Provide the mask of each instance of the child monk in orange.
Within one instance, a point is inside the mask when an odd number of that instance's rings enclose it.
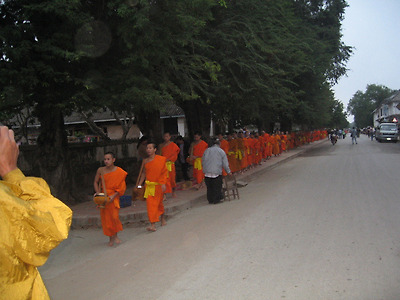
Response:
[[[157,148],[155,142],[148,142],[146,150],[149,157],[144,160],[144,165],[143,172],[139,180],[139,186],[146,182],[144,197],[146,200],[148,217],[151,224],[152,225],[146,229],[152,232],[156,231],[155,223],[161,221],[161,225],[165,227],[166,223],[164,214],[163,197],[166,190],[166,185],[168,180],[167,176],[168,172],[166,165],[167,158],[156,154]]]
[[[239,171],[238,162],[237,157],[236,159],[236,154],[238,150],[238,146],[237,141],[232,133],[229,133],[228,135],[228,139],[229,149],[227,157],[228,157],[228,161],[230,169],[232,173]]]
[[[201,160],[203,155],[205,151],[208,147],[208,144],[201,139],[201,133],[197,131],[194,135],[194,140],[190,147],[189,151],[190,155],[190,160],[193,165],[193,176],[195,180],[197,185],[197,189],[200,189],[203,185],[204,178],[204,174],[202,170],[202,162]]]
[[[117,235],[118,232],[124,230],[119,219],[119,211],[120,207],[119,202],[120,196],[124,195],[126,188],[125,177],[126,179],[127,174],[124,170],[114,165],[116,159],[114,154],[110,151],[104,155],[104,161],[105,167],[98,168],[94,181],[94,187],[96,194],[103,192],[102,188],[100,188],[99,183],[102,182],[101,177],[103,175],[107,193],[110,199],[108,203],[100,211],[102,226],[104,235],[109,236],[109,246],[113,246],[115,243],[120,245],[121,242]]]
[[[167,158],[166,165],[168,172],[168,180],[166,185],[166,189],[165,193],[172,193],[172,196],[175,197],[176,178],[175,161],[177,160],[180,150],[180,148],[173,142],[171,142],[171,136],[169,132],[165,132],[163,136],[164,142],[160,146],[160,151],[161,155]]]

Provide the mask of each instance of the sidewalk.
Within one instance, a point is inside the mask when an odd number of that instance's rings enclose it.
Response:
[[[205,185],[201,190],[190,189],[176,192],[176,198],[169,197],[164,203],[165,211],[167,218],[200,204],[207,204]],[[273,157],[260,165],[240,175],[236,174],[236,180],[244,182],[249,182],[254,178],[258,177],[263,173],[282,163],[292,159],[320,144],[328,141],[327,138],[319,141],[293,149],[277,157]],[[91,200],[71,207],[73,211],[73,216],[71,229],[79,229],[91,227],[101,227],[101,223],[99,210]],[[120,209],[120,219],[123,224],[128,224],[143,225],[148,223],[146,205],[146,201],[133,201],[131,206]],[[130,195],[132,188],[128,188],[125,195]]]

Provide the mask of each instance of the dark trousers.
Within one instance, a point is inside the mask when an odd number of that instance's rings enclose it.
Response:
[[[207,188],[207,198],[209,203],[212,204],[218,203],[223,199],[222,188],[222,175],[219,176],[215,178],[213,178],[205,177],[205,181]]]
[[[181,163],[181,169],[183,178],[185,181],[189,181],[190,179],[189,175],[188,177],[188,172],[189,164],[185,162],[186,163]]]

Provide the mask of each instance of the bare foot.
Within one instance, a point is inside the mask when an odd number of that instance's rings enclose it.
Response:
[[[156,228],[154,227],[149,227],[145,229],[148,231],[153,232],[157,231],[156,230]]]
[[[160,219],[161,223],[161,226],[166,226],[167,224],[166,219],[164,214],[160,216],[162,217]]]
[[[112,247],[114,244],[114,237],[110,237],[110,239],[108,245],[110,247]]]
[[[120,244],[121,242],[121,240],[117,237],[116,236],[115,241],[116,244]]]

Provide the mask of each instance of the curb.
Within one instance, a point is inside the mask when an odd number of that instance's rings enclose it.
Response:
[[[253,173],[241,176],[239,180],[244,181],[251,181],[268,171],[299,156],[305,152],[327,141],[326,139],[300,147],[303,149],[297,149],[298,152],[291,155],[253,172]],[[181,212],[192,208],[202,203],[207,205],[206,193],[205,189],[201,194],[189,200],[182,200],[171,206],[165,205],[165,213],[168,219],[169,218]],[[71,229],[78,230],[76,229],[97,228],[101,228],[101,221],[99,213],[97,216],[78,215],[78,216],[73,215]],[[136,211],[137,212],[124,213],[120,211],[120,220],[123,225],[142,225],[149,224],[146,210]]]

